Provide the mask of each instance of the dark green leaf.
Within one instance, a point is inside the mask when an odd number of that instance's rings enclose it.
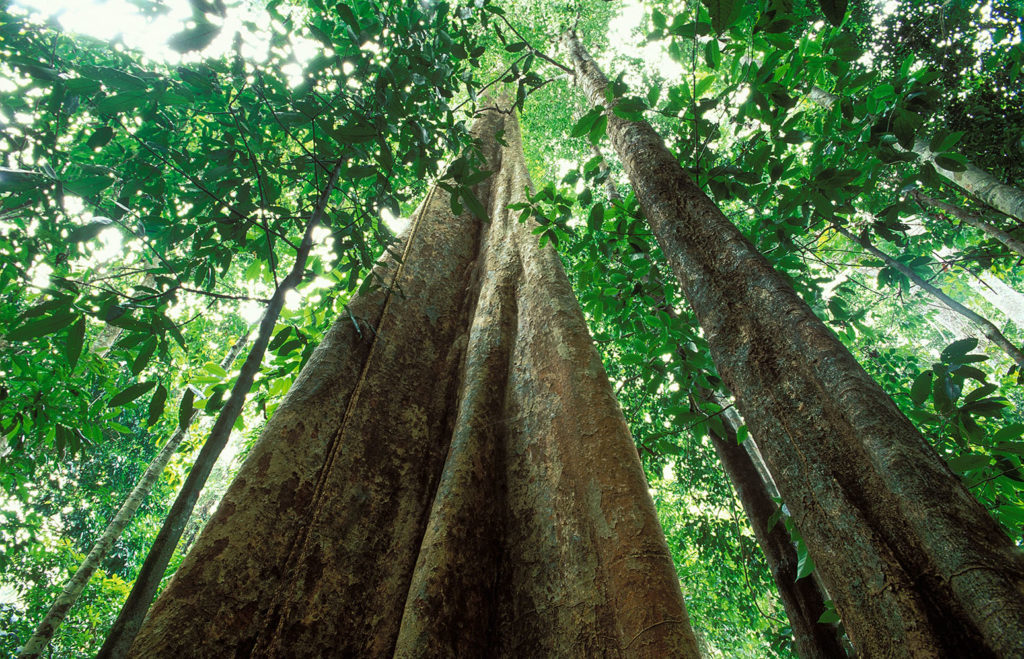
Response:
[[[529,45],[525,42],[521,41],[516,43],[508,44],[505,48],[505,50],[511,53],[515,53],[521,51]]]
[[[87,146],[92,149],[99,148],[109,143],[113,135],[113,128],[109,126],[102,126],[96,130],[87,142]]]
[[[71,325],[68,332],[66,350],[68,362],[73,370],[79,359],[83,348],[86,323],[85,317],[83,316]]]
[[[178,419],[178,428],[187,429],[191,421],[194,411],[194,392],[190,386],[185,391],[179,406]]]
[[[847,11],[847,0],[818,0],[820,8],[825,16],[831,24],[837,27],[841,25]]]
[[[133,361],[131,370],[134,377],[136,376],[143,370],[155,351],[157,346],[157,336],[150,336],[142,345],[136,357]]]
[[[477,219],[484,221],[488,221],[487,211],[481,202],[476,197],[471,188],[467,187],[461,187],[461,198],[469,209]]]
[[[603,204],[597,203],[591,207],[587,222],[588,229],[592,232],[600,229],[603,224],[604,218],[604,208]]]
[[[107,407],[112,408],[122,406],[136,399],[147,392],[155,386],[157,382],[150,381],[146,382],[138,383],[129,386],[111,398]]]
[[[742,3],[738,0],[700,0],[707,9],[711,18],[713,28],[716,34],[720,34],[739,18]]]
[[[39,337],[54,333],[68,326],[80,316],[72,311],[63,311],[53,315],[28,322],[7,334],[7,339],[13,341],[21,341]]]
[[[168,393],[166,388],[161,383],[158,387],[150,401],[148,408],[147,426],[152,426],[157,422],[163,413]]]
[[[977,338],[966,338],[956,341],[945,348],[941,353],[941,360],[945,363],[959,363],[958,360],[963,357],[977,346],[979,342]]]

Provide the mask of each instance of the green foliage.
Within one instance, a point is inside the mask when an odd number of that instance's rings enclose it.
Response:
[[[979,5],[901,2],[886,16],[880,6],[836,0],[646,0],[632,32],[608,32],[636,14],[636,6],[594,1],[492,0],[481,3],[355,2],[272,2],[257,6],[266,30],[247,17],[235,35],[222,34],[224,16],[245,16],[243,4],[197,3],[192,22],[161,38],[184,56],[174,65],[64,29],[5,3],[0,6],[0,153],[0,478],[7,496],[0,508],[0,578],[12,623],[0,647],[14,651],[164,440],[180,426],[192,434],[54,642],[55,656],[88,655],[109,623],[210,420],[223,404],[240,362],[218,365],[286,273],[332,162],[344,163],[303,282],[277,324],[236,437],[182,544],[187,548],[239,461],[353,291],[377,285],[368,269],[394,238],[381,218],[408,216],[433,180],[452,192],[454,210],[485,214],[469,187],[484,177],[465,130],[477,105],[506,89],[520,108],[528,165],[538,187],[518,210],[539,238],[558,247],[633,431],[687,596],[688,605],[709,653],[727,656],[791,656],[789,632],[767,568],[712,450],[707,433],[721,430],[722,405],[692,402],[698,389],[724,392],[702,337],[606,141],[608,109],[587,110],[562,65],[556,43],[573,26],[616,78],[605,106],[621,118],[650,120],[679,161],[848,346],[1013,538],[1021,540],[1024,517],[1020,374],[998,351],[945,326],[946,319],[906,278],[833,232],[836,224],[869,237],[909,268],[997,323],[1020,346],[1024,333],[979,295],[978,277],[986,271],[1022,291],[1023,276],[1003,245],[908,196],[915,190],[972,210],[1019,237],[1021,229],[971,200],[908,150],[924,139],[942,168],[960,172],[969,161],[1019,184],[1021,156],[1019,2],[989,2],[986,26]],[[792,521],[784,513],[806,579],[814,565]]]

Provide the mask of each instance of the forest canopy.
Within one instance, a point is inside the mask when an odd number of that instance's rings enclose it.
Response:
[[[486,178],[468,130],[475,113],[503,93],[518,111],[532,190],[515,211],[561,258],[635,440],[702,649],[709,656],[795,656],[792,631],[763,552],[713,442],[722,438],[750,447],[754,442],[710,356],[708,341],[669,267],[608,136],[609,115],[650,122],[682,167],[845,345],[1018,547],[1024,537],[1024,268],[1024,4],[1020,0],[938,1],[752,0],[478,0],[466,2],[279,0],[140,0],[85,3],[51,15],[59,3],[0,0],[0,484],[0,649],[17,654],[158,455],[163,458],[50,643],[49,657],[93,655],[104,641],[182,484],[207,460],[198,498],[164,574],[164,584],[187,553],[260,433],[330,325],[340,317],[370,332],[345,306],[352,296],[387,285],[371,267],[392,253],[431,185],[450,192],[452,211],[488,218],[472,188]],[[590,108],[562,37],[572,29],[611,80],[607,107]],[[777,491],[771,525],[785,530],[798,558],[796,580],[814,579],[815,564]],[[827,599],[817,620],[842,632],[840,615]]]

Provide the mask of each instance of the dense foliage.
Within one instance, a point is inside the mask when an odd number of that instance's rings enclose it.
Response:
[[[490,0],[472,3],[272,1],[225,3],[192,1],[193,21],[157,38],[181,55],[162,59],[66,30],[59,22],[5,1],[0,9],[0,353],[0,480],[4,488],[0,556],[4,652],[21,645],[162,442],[182,423],[192,428],[186,442],[55,638],[53,656],[80,656],[96,650],[239,367],[219,363],[255,319],[295,257],[297,245],[334,161],[344,163],[303,284],[291,293],[233,440],[178,551],[186,549],[264,421],[353,291],[376,284],[367,269],[393,241],[393,233],[434,180],[455,191],[455,206],[481,207],[466,186],[479,179],[465,130],[484,92],[510,88],[520,109],[535,191],[521,216],[538,221],[538,240],[559,248],[637,441],[695,622],[709,653],[727,656],[790,656],[788,630],[768,570],[708,440],[721,430],[723,407],[695,396],[697,389],[722,389],[699,329],[671,278],[613,155],[602,143],[606,119],[587,111],[558,51],[560,33],[575,27],[616,81],[619,114],[650,119],[682,163],[856,355],[1019,544],[1024,522],[1021,372],[1003,352],[961,325],[899,272],[835,231],[844,226],[994,322],[1016,346],[1024,345],[1024,301],[981,295],[987,276],[1024,291],[1021,257],[990,236],[925,203],[917,192],[967,210],[1021,238],[1020,224],[971,198],[908,149],[924,138],[945,170],[960,171],[970,161],[1009,184],[1024,185],[1020,74],[1024,61],[1024,8],[1019,1],[863,3],[751,0],[546,3],[533,0]],[[157,0],[136,3],[147,15],[160,16],[168,7]],[[794,529],[804,579],[814,569]]]

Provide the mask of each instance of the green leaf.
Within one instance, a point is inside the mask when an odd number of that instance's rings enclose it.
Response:
[[[154,425],[163,414],[168,393],[167,389],[161,383],[158,387],[150,401],[148,408],[147,427]]]
[[[526,48],[528,45],[526,41],[515,42],[517,43],[508,44],[505,48],[505,50],[510,53],[514,53],[519,52]]]
[[[461,187],[461,197],[466,205],[476,218],[482,221],[488,221],[487,210],[475,195],[470,187]]]
[[[798,568],[796,578],[798,580],[809,576],[813,571],[815,567],[814,560],[810,556],[803,542],[800,542],[798,549]]]
[[[106,175],[85,173],[75,179],[64,181],[64,186],[66,190],[79,197],[92,197],[115,183],[114,179]]]
[[[957,172],[961,172],[967,170],[966,159],[960,154],[949,152],[945,152],[935,156],[934,160],[936,165],[950,171]]]
[[[993,441],[998,442],[1006,441],[1017,438],[1024,435],[1024,423],[1016,423],[1005,426],[993,435]]]
[[[110,142],[113,136],[113,128],[109,126],[102,126],[96,130],[87,142],[87,146],[92,149],[100,148]]]
[[[847,11],[847,0],[818,0],[820,8],[825,16],[831,24],[837,27],[841,25]]]
[[[47,335],[54,333],[68,326],[78,318],[78,314],[71,311],[63,311],[53,315],[28,322],[7,334],[7,339],[13,341],[22,341]]]
[[[604,221],[604,208],[603,204],[597,203],[591,207],[588,218],[587,223],[588,230],[592,232],[600,229]]]
[[[716,34],[720,34],[739,18],[742,3],[738,0],[700,0],[707,9],[711,18],[713,28]]]
[[[594,108],[584,115],[575,123],[570,132],[571,137],[579,138],[589,133],[595,122],[601,114],[601,110]]]
[[[607,116],[601,115],[595,121],[589,133],[589,139],[592,144],[597,144],[606,135],[608,121]]]
[[[111,398],[106,407],[111,408],[122,406],[138,398],[156,386],[156,382],[149,381],[147,382],[137,383],[129,386]]]
[[[958,360],[963,357],[977,346],[979,342],[977,338],[966,338],[954,342],[942,350],[940,358],[944,363],[959,363]]]
[[[835,609],[834,604],[831,600],[825,601],[825,610],[817,621],[818,623],[829,624],[840,622],[840,617]]]
[[[921,405],[926,401],[931,390],[933,372],[929,370],[922,373],[916,377],[911,387],[910,396],[914,403]]]
[[[178,427],[186,430],[190,423],[195,410],[194,405],[194,391],[189,386],[182,397],[178,413]]]
[[[85,317],[83,316],[73,323],[67,334],[66,351],[68,362],[73,370],[79,359],[83,348],[86,323]]]
[[[969,454],[956,457],[947,461],[949,468],[956,473],[961,475],[967,472],[987,467],[991,461],[990,456],[978,454]]]
[[[138,354],[133,361],[131,369],[133,376],[137,376],[145,367],[156,350],[157,344],[157,336],[150,336],[142,345]]]
[[[127,92],[118,94],[107,96],[97,101],[96,106],[97,112],[102,115],[111,115],[132,110],[140,106],[147,101],[147,94],[140,92]]]

